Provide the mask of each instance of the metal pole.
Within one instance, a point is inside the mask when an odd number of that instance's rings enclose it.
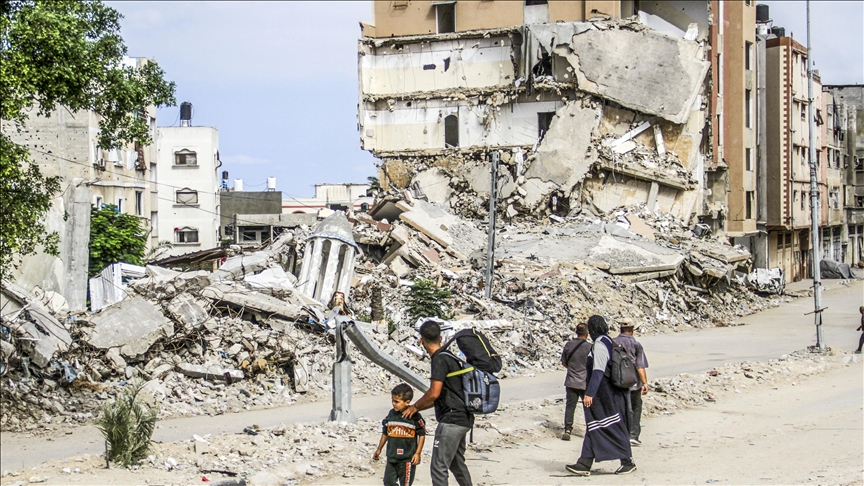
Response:
[[[811,246],[813,278],[814,316],[817,342],[814,350],[825,351],[822,326],[821,283],[819,232],[819,225],[820,209],[817,179],[817,163],[815,155],[816,148],[815,144],[813,76],[812,63],[812,51],[810,35],[810,0],[806,1],[807,37],[808,103],[809,109],[808,127],[809,137],[810,185],[811,233]]]
[[[495,151],[491,153],[491,180],[490,191],[489,214],[489,222],[487,248],[486,257],[487,257],[485,289],[485,299],[491,298],[492,285],[493,281],[494,254],[496,211],[497,187],[497,168],[499,160],[499,152]]]

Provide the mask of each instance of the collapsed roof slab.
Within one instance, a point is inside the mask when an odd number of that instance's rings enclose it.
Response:
[[[576,33],[569,43],[559,42],[553,52],[567,61],[573,69],[577,79],[578,89],[615,102],[639,112],[658,116],[681,125],[687,121],[690,111],[703,88],[703,83],[709,67],[709,62],[705,61],[699,43],[684,39],[678,39],[646,29],[637,31],[612,27],[600,29],[596,27]],[[544,27],[532,25],[531,29]]]

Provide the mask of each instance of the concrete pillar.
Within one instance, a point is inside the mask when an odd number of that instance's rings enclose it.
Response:
[[[336,290],[343,293],[347,297],[349,294],[349,290],[354,272],[355,260],[355,251],[353,247],[346,245],[342,267]]]
[[[659,184],[652,181],[650,187],[646,207],[650,212],[655,210],[656,201],[659,191]]]
[[[323,281],[316,291],[316,298],[322,302],[329,302],[335,290],[338,277],[337,273],[339,261],[339,252],[344,245],[341,241],[335,240],[330,240],[331,244],[330,249],[326,258],[326,264]]]

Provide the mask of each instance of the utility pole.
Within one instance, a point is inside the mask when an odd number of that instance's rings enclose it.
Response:
[[[812,51],[810,35],[810,0],[806,1],[807,37],[808,103],[809,107],[808,129],[809,135],[810,187],[811,231],[811,243],[813,279],[814,311],[813,311],[816,329],[816,335],[817,341],[813,351],[825,351],[825,346],[823,336],[822,321],[821,282],[819,231],[819,199],[817,179],[817,163],[815,155],[816,150],[815,146],[814,107],[812,56]]]
[[[495,232],[496,214],[497,184],[497,170],[500,152],[496,150],[491,153],[491,180],[490,191],[489,214],[489,222],[487,248],[486,256],[487,262],[486,268],[485,297],[487,299],[491,298],[492,285],[493,281],[494,257]]]

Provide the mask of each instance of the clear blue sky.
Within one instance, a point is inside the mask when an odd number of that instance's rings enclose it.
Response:
[[[168,78],[177,83],[177,102],[190,101],[194,106],[193,124],[218,127],[220,134],[220,153],[231,180],[241,177],[247,190],[263,190],[267,176],[276,176],[278,189],[293,197],[311,196],[314,183],[362,182],[375,173],[374,157],[360,149],[357,128],[357,41],[360,21],[372,22],[372,2],[123,2],[107,2],[125,16],[121,29],[131,56],[154,58],[165,70]],[[825,84],[864,84],[864,5],[860,2],[820,2],[812,2],[814,59]],[[783,26],[805,44],[805,2],[768,2],[775,25]],[[179,107],[160,110],[159,125],[168,126],[178,123]]]

